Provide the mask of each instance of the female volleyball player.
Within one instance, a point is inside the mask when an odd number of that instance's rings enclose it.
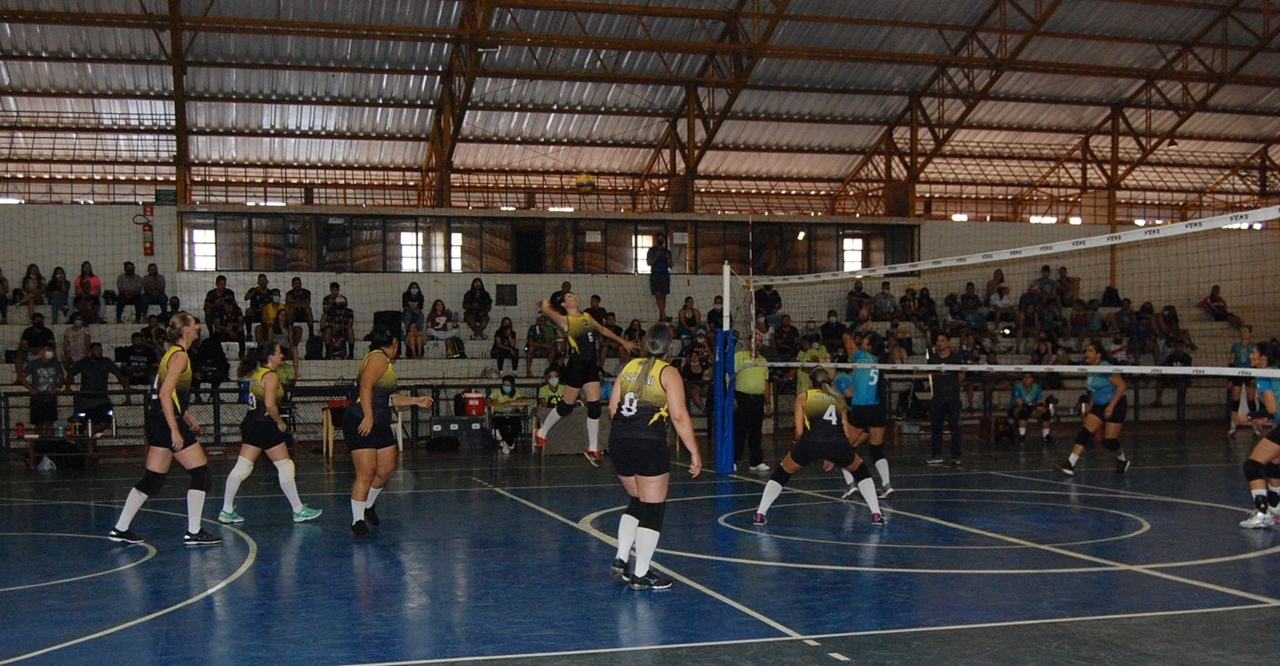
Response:
[[[1250,517],[1239,523],[1242,528],[1256,529],[1269,527],[1280,520],[1280,463],[1280,424],[1269,432],[1257,443],[1243,467],[1255,509]],[[1250,415],[1256,425],[1277,414],[1277,400],[1274,388],[1275,378],[1259,377],[1255,379],[1259,406],[1266,409]],[[1271,366],[1276,352],[1263,343],[1255,346],[1249,357],[1251,368],[1265,369]]]
[[[269,341],[258,346],[253,353],[240,361],[236,374],[242,379],[249,378],[250,407],[240,425],[242,443],[237,461],[226,481],[223,505],[218,517],[219,522],[226,524],[244,523],[244,518],[234,510],[234,500],[240,486],[251,474],[257,459],[264,451],[277,469],[279,485],[292,507],[292,518],[295,523],[310,521],[320,516],[322,511],[304,505],[300,499],[295,479],[295,466],[290,456],[288,445],[293,440],[280,413],[279,404],[284,395],[284,388],[275,371],[284,363],[284,352],[279,342]]]
[[[856,447],[865,436],[869,439],[868,459],[879,474],[881,482],[879,499],[889,499],[894,493],[890,478],[889,462],[882,452],[887,423],[887,413],[881,397],[880,372],[875,368],[856,368],[850,373],[841,373],[836,377],[835,386],[838,392],[849,401],[848,419],[854,431],[851,441]],[[852,358],[855,364],[868,365],[882,362],[876,355],[874,350],[881,345],[881,337],[875,333],[861,337],[860,346]],[[846,469],[842,469],[847,487],[841,498],[849,498],[859,489],[853,475]]]
[[[1116,456],[1115,474],[1126,474],[1131,462],[1125,456],[1119,437],[1127,412],[1126,384],[1121,374],[1089,373],[1086,385],[1091,394],[1092,405],[1077,436],[1071,453],[1065,462],[1055,463],[1054,467],[1067,476],[1074,476],[1076,466],[1086,446],[1092,443],[1099,428],[1103,431],[1103,446]],[[1084,353],[1085,364],[1099,366],[1111,366],[1105,359],[1101,341],[1093,340],[1087,344]]]

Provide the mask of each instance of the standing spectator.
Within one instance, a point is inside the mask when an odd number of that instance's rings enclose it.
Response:
[[[713,301],[713,307],[705,313],[707,327],[709,331],[723,330],[724,317],[723,302],[722,296],[716,295]]]
[[[702,326],[702,314],[695,306],[694,297],[685,297],[683,306],[678,312],[676,317],[677,331],[678,336],[684,338],[692,337]],[[784,320],[788,321],[784,316]]]
[[[526,335],[525,351],[526,369],[526,378],[532,377],[532,359],[536,357],[544,357],[548,359],[548,367],[554,366],[557,355],[557,348],[556,343],[557,331],[548,321],[546,315],[539,315],[535,323],[528,328]]]
[[[64,367],[69,368],[74,364],[87,356],[92,342],[92,336],[87,327],[83,326],[82,318],[77,314],[70,316],[70,324],[63,334],[62,339],[62,352]]]
[[[247,291],[243,299],[248,303],[244,313],[244,319],[246,327],[246,336],[255,324],[263,324],[263,311],[267,304],[271,302],[271,292],[268,277],[264,274],[258,274],[256,285]],[[259,334],[255,332],[255,340],[259,340]]]
[[[658,309],[660,322],[667,322],[672,320],[666,315],[666,299],[670,291],[670,269],[674,262],[673,254],[666,245],[666,237],[664,233],[659,233],[654,236],[653,246],[649,248],[646,254],[646,262],[650,269],[649,283],[651,292],[655,299],[655,303]]]
[[[787,361],[795,360],[801,349],[801,335],[799,329],[794,326],[789,315],[782,315],[780,327],[775,331],[774,342],[774,350],[778,360]]]
[[[47,346],[55,344],[55,335],[53,331],[45,326],[43,313],[37,311],[31,318],[31,326],[27,327],[21,334],[17,351],[15,371],[19,373],[27,361],[39,355]]]
[[[518,372],[519,348],[516,334],[514,330],[512,320],[508,317],[504,317],[501,321],[499,328],[495,332],[490,354],[496,360],[499,373],[503,371],[504,361],[509,360],[511,364],[511,370],[513,374]]]
[[[899,315],[899,306],[897,300],[890,291],[890,283],[887,281],[881,283],[881,291],[874,297],[871,315],[872,320],[877,321],[889,321]]]
[[[414,281],[409,283],[407,289],[401,295],[402,309],[401,319],[404,331],[408,331],[415,323],[419,332],[425,332],[426,327],[425,308],[425,298],[418,283]]]
[[[1221,295],[1220,285],[1213,285],[1209,294],[1197,304],[1208,313],[1214,321],[1225,321],[1238,330],[1243,326],[1243,320],[1238,316],[1232,313],[1228,309],[1227,303]]]
[[[1016,317],[1017,329],[1015,335],[1015,352],[1022,353],[1023,349],[1022,345],[1024,339],[1034,339],[1037,331],[1040,318],[1040,311],[1043,305],[1043,299],[1039,286],[1036,282],[1032,282],[1028,287],[1026,292],[1019,297]]]
[[[761,443],[763,424],[767,406],[771,401],[771,387],[768,368],[764,366],[765,358],[752,352],[748,347],[736,352],[734,360],[735,366],[734,401],[735,417],[734,421],[735,461],[741,459],[745,450],[748,455],[747,467],[754,472],[767,472],[770,468],[765,462]],[[764,341],[757,332],[753,337],[756,348],[760,348]],[[747,368],[748,363],[757,364]]]
[[[756,318],[764,317],[769,326],[776,330],[781,322],[782,299],[780,294],[775,290],[772,284],[766,284],[754,292]]]
[[[23,304],[27,306],[29,318],[35,311],[35,307],[44,303],[44,294],[46,287],[46,282],[37,265],[29,264],[28,268],[21,281],[20,290],[14,303],[15,307]]]
[[[314,327],[315,321],[312,304],[312,293],[303,287],[301,279],[295,276],[291,281],[291,289],[285,294],[286,304],[291,313],[292,320],[296,322],[306,321],[308,331],[308,337],[315,335]],[[302,340],[293,341],[295,347]]]
[[[131,337],[131,345],[123,349],[123,358],[117,360],[122,362],[123,370],[128,378],[131,386],[143,386],[151,384],[158,366],[159,356],[154,348],[146,343],[144,334],[136,331]]]
[[[51,307],[52,321],[55,325],[59,323],[60,316],[68,315],[68,305],[71,295],[71,285],[67,278],[63,267],[59,266],[54,269],[51,279],[46,284],[46,300]]]
[[[863,311],[869,308],[873,302],[873,296],[865,291],[862,280],[855,280],[853,289],[846,293],[846,305],[845,322],[857,322],[863,319]]]
[[[930,374],[933,391],[930,407],[931,441],[931,456],[926,462],[931,465],[942,465],[942,438],[944,425],[951,430],[950,451],[952,465],[960,466],[962,456],[962,433],[960,420],[962,407],[961,386],[965,379],[962,357],[952,350],[950,338],[944,333],[938,333],[935,338],[935,348],[927,363],[934,365],[947,366],[945,370]]]
[[[493,305],[493,298],[485,288],[482,280],[478,277],[473,279],[470,289],[464,294],[463,301],[464,321],[471,330],[472,339],[481,340],[486,339],[485,330],[490,322],[490,315]]]
[[[142,289],[141,310],[144,315],[149,312],[149,307],[155,304],[163,314],[168,298],[166,291],[166,280],[158,271],[158,267],[154,262],[147,265],[147,273],[142,279]]]
[[[30,422],[42,435],[49,436],[52,425],[58,420],[57,396],[64,382],[66,372],[64,367],[56,358],[55,345],[50,342],[41,349],[39,356],[28,361],[22,367],[17,378],[20,385],[27,389],[30,394]]]
[[[3,274],[3,270],[0,270],[0,324],[7,324],[10,291],[9,290],[9,281]]]
[[[116,314],[115,319],[117,324],[122,323],[122,314],[125,306],[132,306],[134,311],[134,319],[133,323],[138,324],[142,323],[142,304],[143,282],[142,277],[137,274],[135,266],[132,262],[125,262],[123,266],[123,273],[118,276],[116,282]]]
[[[129,399],[128,394],[129,386],[126,378],[114,362],[104,357],[101,343],[92,343],[89,348],[89,354],[70,367],[67,379],[68,386],[75,377],[81,377],[80,389],[74,393],[74,410],[76,414],[92,425],[92,432],[86,433],[91,436],[98,435],[110,426],[113,418],[113,403],[108,393],[109,380],[113,375],[126,393],[126,403]]]

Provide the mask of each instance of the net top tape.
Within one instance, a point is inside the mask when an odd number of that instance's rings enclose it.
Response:
[[[904,373],[969,372],[987,372],[1007,374],[1020,374],[1028,372],[1035,374],[1059,373],[1074,374],[1116,374],[1138,376],[1205,376],[1235,378],[1280,378],[1280,368],[1257,369],[1247,368],[1177,366],[1129,366],[1004,364],[943,365],[929,364],[862,364],[840,363],[788,362],[770,362],[762,364],[746,363],[744,367],[761,366],[773,368],[811,368],[819,366],[843,370],[852,369],[878,369],[883,372]]]

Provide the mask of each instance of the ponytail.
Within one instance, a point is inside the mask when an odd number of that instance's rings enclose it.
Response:
[[[670,327],[662,323],[658,323],[651,327],[645,336],[644,345],[647,357],[638,374],[635,383],[624,387],[619,387],[623,393],[632,392],[647,385],[647,380],[657,360],[668,355],[673,338]]]
[[[237,369],[237,376],[243,379],[251,376],[256,371],[258,367],[263,367],[267,365],[271,356],[275,354],[281,347],[278,342],[270,341],[259,345],[255,348],[252,354],[246,354],[239,362]]]

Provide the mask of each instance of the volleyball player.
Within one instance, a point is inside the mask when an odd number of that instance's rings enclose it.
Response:
[[[767,524],[767,512],[793,474],[809,463],[820,459],[825,461],[825,469],[837,465],[851,472],[856,485],[872,514],[871,521],[873,525],[883,525],[887,522],[880,511],[873,481],[863,462],[851,445],[853,432],[844,398],[835,391],[829,369],[819,367],[811,370],[810,377],[813,388],[796,398],[794,415],[795,423],[795,444],[775,469],[765,488],[753,522],[757,527]]]
[[[1131,461],[1126,458],[1119,437],[1127,412],[1126,383],[1119,373],[1089,373],[1086,386],[1091,393],[1092,405],[1077,436],[1071,453],[1066,461],[1055,463],[1054,467],[1067,476],[1074,476],[1075,466],[1086,446],[1093,442],[1097,431],[1101,428],[1103,432],[1102,445],[1116,456],[1115,474],[1125,474],[1129,468]],[[1101,342],[1094,340],[1087,344],[1084,353],[1085,364],[1099,366],[1111,366],[1105,359]]]
[[[376,500],[397,467],[396,439],[391,427],[392,409],[405,406],[432,407],[433,399],[427,396],[414,397],[397,394],[395,373],[392,362],[399,350],[399,338],[385,327],[376,327],[370,335],[370,350],[361,361],[352,404],[344,409],[342,426],[355,468],[355,478],[351,489],[352,532],[357,538],[370,536],[369,525],[377,526],[381,521],[373,507]]]
[[[568,416],[573,411],[581,393],[587,408],[588,449],[582,453],[593,466],[600,467],[601,453],[599,449],[599,419],[602,412],[599,358],[596,335],[605,336],[630,353],[638,350],[635,344],[622,338],[579,310],[579,298],[572,292],[564,292],[562,304],[566,313],[561,314],[549,300],[539,301],[541,312],[557,327],[565,332],[568,342],[567,362],[562,377],[566,387],[563,398],[535,432],[536,443],[540,447],[545,445],[546,435],[560,419]]]
[[[649,330],[644,343],[647,357],[632,359],[619,374],[608,404],[612,420],[609,442],[615,470],[631,501],[619,521],[617,553],[611,567],[611,573],[635,590],[670,588],[672,581],[656,574],[650,567],[665,517],[665,506],[670,480],[670,453],[667,444],[667,431],[669,422],[692,457],[688,471],[693,478],[701,472],[701,458],[685,399],[684,384],[679,372],[667,362],[673,338],[668,324],[658,323]],[[632,574],[627,575],[627,563],[633,543],[637,552]]]
[[[143,477],[130,491],[116,525],[108,534],[109,539],[117,542],[142,543],[145,539],[130,529],[131,523],[145,501],[161,489],[172,463],[175,459],[189,472],[191,479],[187,495],[187,529],[182,542],[190,546],[218,545],[223,540],[201,528],[201,519],[204,501],[212,479],[205,452],[195,437],[200,426],[187,410],[192,373],[187,350],[199,336],[200,325],[191,314],[183,312],[171,317],[165,333],[171,345],[160,361],[158,372],[148,395],[144,419],[145,438],[148,446]]]
[[[1256,529],[1269,527],[1280,520],[1280,428],[1278,424],[1257,443],[1243,466],[1254,507],[1250,517],[1239,523],[1242,528]],[[1260,410],[1250,415],[1256,425],[1277,414],[1277,399],[1274,386],[1277,380],[1269,377],[1257,377],[1255,381],[1259,405],[1265,412]],[[1263,343],[1255,346],[1249,357],[1251,368],[1265,369],[1271,366],[1276,352]]]
[[[882,452],[887,423],[887,413],[881,397],[880,373],[878,368],[855,368],[852,372],[838,374],[835,381],[835,389],[849,401],[848,419],[854,431],[851,441],[855,448],[864,437],[869,440],[868,459],[876,470],[881,480],[879,499],[887,500],[895,493],[890,480],[889,462]],[[881,337],[875,333],[860,337],[860,346],[853,356],[853,363],[867,365],[881,362],[874,351],[881,344]],[[842,469],[847,487],[841,498],[846,499],[859,489],[853,475],[848,469]]]
[[[240,486],[251,474],[257,459],[264,451],[277,469],[279,485],[292,507],[292,518],[295,523],[310,521],[320,516],[323,511],[306,506],[300,499],[295,478],[296,470],[287,446],[293,440],[280,413],[279,404],[285,391],[276,371],[284,362],[284,352],[280,342],[272,340],[261,344],[252,353],[240,361],[236,374],[242,379],[249,378],[250,407],[240,425],[242,442],[237,462],[227,477],[222,510],[218,516],[219,522],[226,524],[244,523],[244,518],[234,510],[234,500]]]

